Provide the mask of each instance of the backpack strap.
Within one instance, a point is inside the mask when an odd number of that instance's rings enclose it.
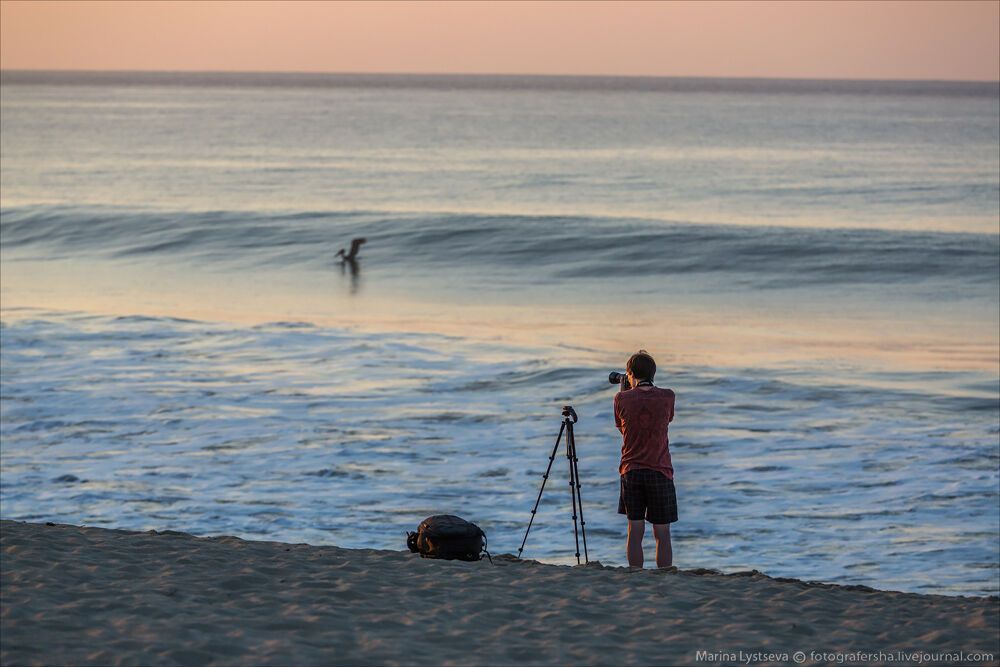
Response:
[[[488,539],[484,531],[480,530],[483,538],[483,542],[482,552],[486,554],[492,566],[494,564],[491,556],[487,548],[488,546]]]

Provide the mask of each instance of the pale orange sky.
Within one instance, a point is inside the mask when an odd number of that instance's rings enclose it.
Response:
[[[246,71],[479,73],[995,80],[1000,79],[1000,2],[791,2],[112,2],[3,0],[0,4],[0,67],[7,69],[241,70]]]

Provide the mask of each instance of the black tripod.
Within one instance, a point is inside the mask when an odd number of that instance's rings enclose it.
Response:
[[[580,564],[580,533],[582,533],[585,563],[590,561],[587,552],[587,546],[578,468],[578,461],[575,444],[573,426],[579,419],[572,406],[564,406],[562,410],[563,420],[541,485],[524,538],[518,552],[518,558],[520,558],[533,522],[562,437],[566,432],[566,454],[569,464],[571,494],[572,500],[574,533],[577,563]],[[577,510],[579,506],[579,533],[577,523]]]

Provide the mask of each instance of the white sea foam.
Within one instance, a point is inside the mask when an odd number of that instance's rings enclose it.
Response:
[[[558,430],[561,404],[572,403],[581,416],[577,431],[590,557],[614,563],[623,561],[623,521],[616,511],[618,438],[612,423],[605,367],[574,363],[566,351],[475,342],[453,337],[388,332],[379,335],[287,323],[248,327],[160,318],[86,316],[52,312],[5,312],[2,333],[2,505],[4,518],[227,534],[356,547],[403,548],[404,534],[430,513],[458,513],[482,524],[495,551],[516,551]],[[997,519],[997,385],[974,374],[948,373],[882,377],[878,390],[855,382],[849,373],[683,367],[662,369],[660,381],[679,393],[672,446],[682,520],[675,528],[677,561],[688,566],[753,567],[778,575],[861,583],[917,591],[984,593],[997,592],[993,526]],[[529,556],[566,563],[574,553],[564,460],[560,451],[526,550]]]

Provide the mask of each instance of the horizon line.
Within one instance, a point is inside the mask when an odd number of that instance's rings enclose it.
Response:
[[[495,72],[416,72],[394,71],[350,71],[256,70],[242,69],[224,70],[202,69],[109,69],[75,68],[0,68],[0,72],[102,74],[234,74],[345,76],[379,76],[484,77],[554,78],[605,79],[707,79],[730,80],[858,82],[946,83],[1000,84],[1000,79],[880,78],[875,77],[863,78],[836,77],[710,75],[642,74],[579,74]]]

